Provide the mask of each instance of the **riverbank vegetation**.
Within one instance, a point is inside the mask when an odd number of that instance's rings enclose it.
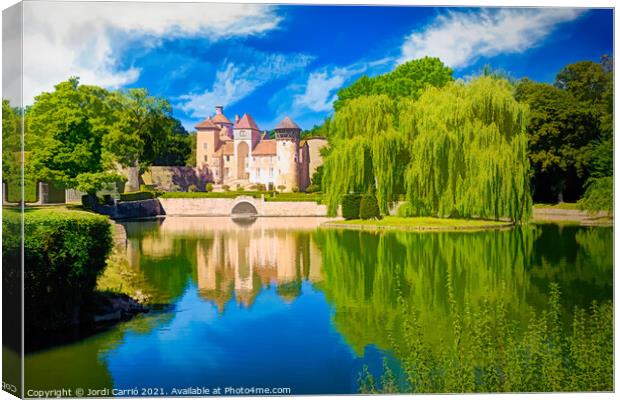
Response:
[[[330,213],[334,214],[345,193],[376,194],[382,214],[386,215],[391,203],[405,195],[412,216],[425,216],[498,219],[508,218],[516,222],[527,221],[531,215],[532,196],[538,202],[552,203],[579,200],[579,208],[590,211],[612,211],[613,148],[612,137],[613,70],[611,57],[604,56],[600,63],[587,61],[568,65],[559,72],[553,85],[524,79],[518,81],[486,69],[481,76],[468,81],[454,81],[451,70],[436,59],[426,58],[409,62],[386,74],[372,78],[363,77],[338,92],[334,116],[312,130],[328,137],[330,145],[326,152],[322,187]],[[412,76],[403,71],[417,71]]]
[[[126,179],[119,171],[119,167],[133,167],[144,168],[150,165],[185,165],[191,151],[191,138],[178,120],[173,117],[170,103],[163,98],[152,96],[144,89],[129,89],[125,91],[110,91],[94,85],[81,85],[78,78],[71,78],[56,85],[54,91],[42,93],[35,97],[34,104],[23,112],[24,133],[26,201],[36,200],[36,182],[41,181],[49,183],[59,188],[74,188],[92,195],[107,185],[123,183]],[[9,201],[19,200],[19,179],[21,175],[21,110],[12,108],[8,101],[3,100],[3,141],[9,144],[3,151],[3,173],[9,187]]]
[[[112,248],[112,238],[107,217],[87,212],[67,209],[63,207],[51,208],[26,208],[23,213],[25,282],[24,291],[25,306],[27,310],[24,321],[26,332],[41,334],[79,324],[85,316],[83,308],[92,298],[98,277],[105,268],[107,256]],[[7,267],[20,268],[21,246],[21,234],[11,235],[5,233],[20,232],[20,211],[6,208],[3,211],[3,261]]]
[[[401,230],[469,230],[494,229],[513,226],[511,222],[475,219],[440,218],[434,217],[409,217],[387,216],[379,220],[373,219],[359,219],[336,221],[324,223],[323,226],[341,228],[360,228],[368,230],[379,230],[391,228]]]
[[[429,79],[413,96],[405,94],[394,98],[373,89],[372,95],[364,95],[348,99],[337,109],[328,129],[330,148],[324,163],[323,189],[330,214],[335,214],[342,195],[351,192],[376,194],[381,212],[386,215],[390,204],[404,193],[410,205],[411,216],[424,216],[496,219],[507,218],[519,222],[529,219],[531,203],[525,127],[527,117],[527,108],[515,100],[509,82],[489,76],[478,77],[469,83],[432,80],[438,71],[450,72],[437,60],[422,59],[407,63],[418,66]]]
[[[585,229],[580,227],[536,226],[528,225],[502,231],[483,231],[475,233],[443,232],[428,234],[405,232],[383,232],[376,234],[347,230],[320,229],[313,235],[321,253],[324,279],[316,284],[334,307],[333,322],[346,341],[361,358],[371,345],[385,350],[403,361],[403,370],[393,368],[399,391],[428,392],[495,391],[547,391],[551,383],[542,375],[558,380],[556,390],[610,390],[612,381],[613,317],[612,304],[607,300],[613,298],[613,230],[608,228]],[[555,282],[571,294],[563,297],[554,289],[550,293],[549,282]],[[381,390],[379,371],[373,370],[376,389]],[[551,340],[559,340],[562,348],[555,348]],[[412,372],[411,383],[419,386],[410,387],[407,371]],[[556,366],[559,359],[569,363]],[[573,332],[576,320],[578,336]]]
[[[509,392],[613,391],[613,303],[609,301],[599,304],[594,301],[589,309],[576,308],[570,314],[570,330],[563,326],[565,316],[560,303],[560,287],[556,284],[550,284],[548,306],[540,313],[532,311],[525,327],[521,329],[510,317],[509,305],[501,295],[495,302],[486,296],[475,310],[468,302],[462,307],[456,296],[448,274],[448,301],[452,340],[438,347],[430,345],[418,318],[418,311],[399,294],[398,305],[402,322],[398,329],[404,340],[392,343],[397,357],[402,363],[402,381],[386,363],[383,374],[378,380],[364,368],[358,380],[360,393],[442,393]]]

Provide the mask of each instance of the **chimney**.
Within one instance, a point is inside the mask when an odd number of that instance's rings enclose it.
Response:
[[[237,124],[239,122],[240,118],[238,114],[236,114],[235,117],[235,124]]]
[[[221,105],[216,105],[215,110],[216,110],[216,114],[223,114],[223,106]]]

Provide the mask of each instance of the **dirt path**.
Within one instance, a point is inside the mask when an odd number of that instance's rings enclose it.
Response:
[[[555,222],[576,223],[587,226],[609,226],[613,225],[613,215],[606,212],[599,212],[595,214],[590,214],[584,211],[579,210],[551,208],[535,207],[533,210],[533,222]]]

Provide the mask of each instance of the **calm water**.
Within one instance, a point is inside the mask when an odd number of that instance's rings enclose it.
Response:
[[[290,387],[293,394],[357,392],[356,378],[365,363],[378,375],[385,356],[394,365],[398,363],[390,355],[388,333],[398,322],[396,294],[399,286],[406,300],[417,309],[428,337],[439,342],[447,331],[447,273],[451,273],[457,301],[475,304],[484,296],[503,297],[508,304],[511,318],[524,324],[530,312],[545,307],[549,282],[560,283],[564,308],[586,307],[594,300],[612,299],[612,229],[544,225],[506,231],[470,233],[369,233],[316,229],[322,220],[275,218],[240,224],[226,218],[167,218],[163,220],[126,223],[128,238],[126,252],[130,265],[139,278],[143,292],[152,296],[155,301],[172,304],[171,311],[147,314],[77,342],[26,355],[26,388],[82,387],[87,388],[163,388],[166,392],[187,386],[224,387]]]

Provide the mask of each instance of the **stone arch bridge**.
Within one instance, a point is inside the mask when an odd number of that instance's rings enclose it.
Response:
[[[322,217],[327,216],[327,206],[311,201],[298,202],[284,201],[266,201],[263,196],[256,198],[246,195],[241,195],[234,198],[160,198],[159,200],[166,215],[171,216],[175,215],[192,216],[249,216],[253,217],[284,216],[303,216]]]

